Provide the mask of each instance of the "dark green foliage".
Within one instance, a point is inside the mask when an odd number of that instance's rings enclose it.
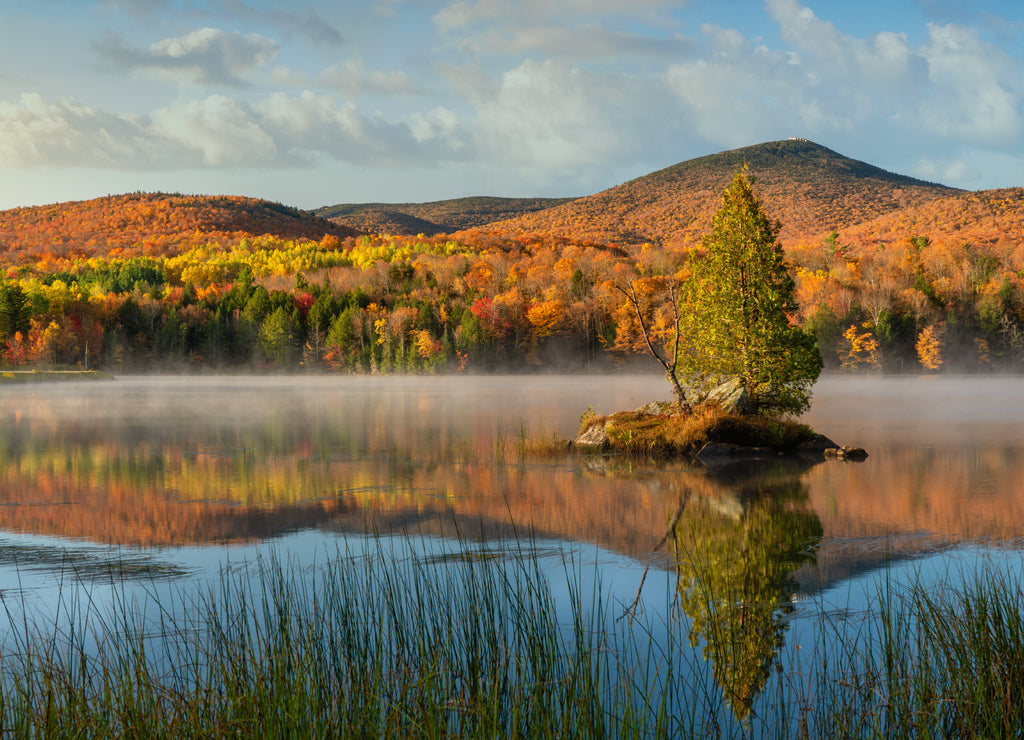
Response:
[[[690,638],[693,647],[704,641],[704,657],[711,661],[714,676],[738,719],[746,719],[757,696],[762,692],[784,643],[788,615],[794,610],[792,597],[799,589],[793,572],[814,560],[814,553],[823,534],[822,523],[810,505],[807,485],[796,480],[773,484],[752,484],[738,495],[743,511],[738,518],[724,516],[702,500],[692,501],[684,509],[677,528],[675,546],[679,570],[678,584],[680,603],[692,622]]]
[[[16,283],[6,283],[0,284],[0,340],[12,337],[18,332],[27,333],[30,322],[30,309],[28,299],[23,289]]]

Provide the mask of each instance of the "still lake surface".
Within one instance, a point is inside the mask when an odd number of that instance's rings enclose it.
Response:
[[[938,588],[981,563],[1019,569],[1024,535],[1024,377],[825,377],[817,385],[808,423],[840,444],[862,446],[871,454],[865,462],[767,466],[754,475],[738,471],[714,474],[682,464],[646,466],[593,457],[531,458],[519,454],[521,435],[571,437],[588,407],[605,414],[669,396],[665,379],[653,376],[458,377],[123,377],[114,381],[0,387],[0,590],[6,619],[74,620],[64,604],[78,597],[96,606],[136,593],[158,599],[194,584],[215,584],[219,573],[268,555],[309,567],[337,553],[379,552],[379,541],[394,539],[427,560],[437,552],[476,551],[496,541],[518,541],[543,564],[556,599],[577,588],[598,588],[619,613],[633,603],[663,623],[678,618],[706,640],[711,628],[687,596],[689,583],[714,583],[734,593],[736,603],[763,603],[763,610],[742,614],[742,624],[788,646],[773,657],[758,653],[749,659],[788,662],[825,616],[861,623],[871,618],[869,600],[879,579],[921,578]]]

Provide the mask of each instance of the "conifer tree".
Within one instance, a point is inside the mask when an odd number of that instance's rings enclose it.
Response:
[[[680,332],[684,344],[678,370],[689,386],[705,390],[725,379],[742,378],[759,413],[800,413],[810,406],[810,389],[824,366],[813,335],[792,324],[789,318],[797,313],[794,282],[789,273],[778,237],[781,223],[770,219],[753,191],[745,166],[722,195],[722,205],[713,219],[712,230],[702,240],[706,255],[692,259],[692,274],[683,286]]]

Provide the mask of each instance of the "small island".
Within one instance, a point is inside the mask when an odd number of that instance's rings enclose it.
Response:
[[[744,166],[724,192],[721,206],[687,269],[671,275],[645,275],[618,289],[633,307],[635,344],[645,349],[661,365],[674,392],[675,401],[651,403],[637,409],[599,417],[588,411],[581,420],[580,436],[571,444],[579,452],[614,452],[647,457],[689,459],[710,467],[742,460],[766,459],[786,454],[825,459],[864,460],[868,454],[862,449],[837,445],[796,418],[810,407],[811,389],[824,365],[813,335],[796,325],[795,287],[778,236],[782,223],[768,217]]]
[[[581,417],[580,435],[568,445],[575,451],[584,454],[618,454],[649,459],[682,459],[701,464],[708,468],[718,468],[738,463],[767,461],[782,456],[794,456],[804,461],[815,462],[827,459],[861,461],[867,458],[867,452],[859,447],[841,446],[804,424],[790,418],[774,418],[750,413],[749,397],[741,379],[734,379],[718,387],[703,400],[690,405],[688,412],[672,401],[655,401],[631,411],[623,411],[604,416],[588,412]]]

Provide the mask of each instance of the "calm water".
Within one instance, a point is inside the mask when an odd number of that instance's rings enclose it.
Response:
[[[744,626],[795,645],[808,636],[823,611],[856,615],[879,572],[941,578],[981,560],[1019,566],[1018,548],[1024,541],[1024,378],[827,378],[818,383],[808,423],[840,444],[864,446],[871,455],[864,463],[829,462],[803,468],[780,464],[753,474],[714,474],[680,464],[652,468],[600,458],[522,459],[517,447],[521,434],[571,436],[588,406],[604,414],[670,395],[661,377],[285,378],[120,378],[116,382],[0,387],[0,592],[6,604],[28,605],[33,615],[51,614],[59,595],[83,594],[93,603],[115,597],[112,581],[156,595],[211,578],[227,564],[250,563],[268,551],[305,563],[374,546],[375,538],[400,538],[427,556],[438,547],[473,548],[486,539],[525,537],[547,566],[555,595],[565,594],[566,565],[585,584],[599,583],[614,602],[633,603],[644,575],[640,604],[647,613],[682,613],[697,633],[708,634],[707,618],[688,595],[687,586],[706,578],[745,603],[763,604],[757,615],[743,614]]]

